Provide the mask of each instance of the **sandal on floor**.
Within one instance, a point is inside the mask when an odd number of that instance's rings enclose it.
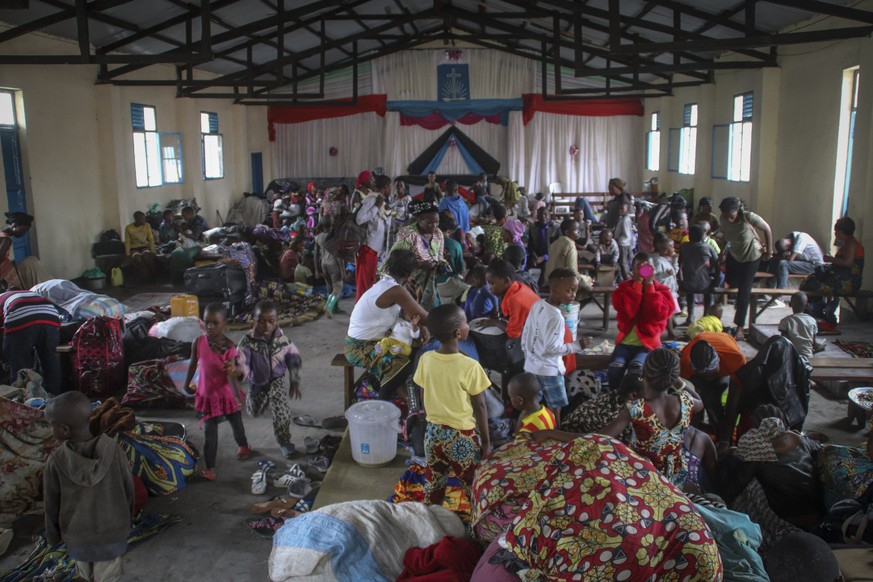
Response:
[[[277,530],[283,526],[284,519],[271,516],[256,518],[250,518],[246,519],[246,525],[254,534],[267,539],[271,539]]]
[[[252,504],[251,508],[251,512],[255,514],[269,514],[275,509],[292,509],[297,504],[298,500],[284,497],[275,497],[270,500],[265,502]]]
[[[320,427],[331,430],[338,430],[343,429],[349,424],[346,418],[342,416],[326,417],[322,422]]]
[[[291,443],[287,443],[280,446],[280,448],[285,459],[291,459],[294,455],[296,451],[296,447]]]
[[[330,466],[331,462],[329,458],[322,455],[309,457],[307,461],[308,466],[313,467],[319,470],[319,471],[326,472]]]
[[[296,517],[301,514],[292,507],[283,508],[285,507],[278,507],[273,509],[272,509],[270,513],[272,517],[276,518],[287,519]]]
[[[292,419],[294,423],[299,426],[308,427],[319,427],[320,425],[312,416],[308,415],[304,415],[298,416]]]

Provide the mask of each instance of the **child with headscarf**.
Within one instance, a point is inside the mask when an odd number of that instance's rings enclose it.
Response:
[[[502,238],[507,247],[503,253],[503,259],[507,260],[507,253],[509,248],[514,246],[520,248],[524,255],[524,259],[519,270],[525,271],[526,267],[527,257],[526,249],[522,240],[526,229],[524,224],[520,220],[514,219],[509,219],[503,225]]]

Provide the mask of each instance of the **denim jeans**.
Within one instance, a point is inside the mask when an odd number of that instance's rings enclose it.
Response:
[[[641,374],[645,360],[650,350],[642,346],[637,346],[621,344],[616,344],[607,372],[610,391],[617,391],[626,372]]]
[[[21,369],[34,369],[34,360],[33,353],[35,349],[39,361],[41,374],[43,378],[43,388],[51,394],[56,395],[60,393],[60,363],[56,350],[59,340],[59,327],[43,324],[35,324],[4,335],[3,351],[10,368],[10,383],[12,383]]]
[[[808,275],[813,273],[816,268],[815,264],[807,261],[795,260],[796,261],[779,260],[771,271],[775,274],[775,288],[782,289],[788,288],[788,274],[801,274]]]

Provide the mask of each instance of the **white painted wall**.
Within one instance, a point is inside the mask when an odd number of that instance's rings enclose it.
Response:
[[[196,197],[209,224],[218,224],[217,211],[224,217],[243,192],[251,189],[250,151],[269,152],[265,107],[247,107],[216,99],[176,99],[174,87],[119,87],[95,84],[97,66],[5,66],[0,69],[0,87],[20,90],[25,125],[22,130],[30,211],[36,217],[35,238],[37,254],[52,275],[71,279],[94,265],[89,248],[101,231],[112,227],[121,233],[135,210],[145,210],[153,201],[163,205],[171,199]],[[159,131],[182,133],[184,173],[184,183],[143,189],[136,188],[129,105],[133,102],[156,106]],[[225,178],[206,181],[202,178],[199,115],[201,111],[217,112],[223,137]],[[0,45],[4,54],[39,54],[76,53],[78,47],[69,41],[32,33]],[[137,79],[173,77],[166,67],[148,67],[125,78]],[[269,155],[265,157],[265,181],[270,181]],[[0,210],[6,206],[5,196],[0,196]]]
[[[717,201],[726,196],[737,196],[744,199],[770,223],[776,237],[795,229],[807,232],[815,237],[826,251],[830,248],[834,218],[832,210],[843,70],[860,64],[861,81],[855,131],[849,214],[856,222],[858,235],[866,248],[873,248],[873,127],[873,39],[852,39],[824,43],[780,48],[779,68],[716,72],[714,83],[698,87],[677,89],[674,96],[648,100],[646,104],[646,130],[651,112],[660,111],[662,116],[662,132],[660,172],[645,172],[645,178],[658,176],[660,190],[670,192],[687,187],[695,187],[695,198],[710,194]],[[711,179],[711,145],[712,125],[730,122],[733,96],[746,91],[754,91],[755,102],[751,180],[747,184]],[[694,102],[700,105],[696,168],[694,177],[667,171],[668,127],[681,127],[684,104]],[[808,26],[805,30],[840,25],[840,21],[828,20]],[[873,267],[867,267],[865,275],[865,287],[873,286]],[[867,0],[866,9],[873,9],[873,1]]]

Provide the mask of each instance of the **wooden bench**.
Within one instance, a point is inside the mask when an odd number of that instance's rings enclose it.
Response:
[[[809,361],[813,368],[812,379],[819,381],[845,381],[857,383],[873,383],[873,358],[831,357],[815,356]]]
[[[607,369],[612,358],[612,354],[576,354],[576,366],[578,370],[602,370]]]
[[[366,372],[364,372],[355,380],[355,366],[348,361],[343,353],[338,353],[333,358],[331,362],[331,366],[343,368],[343,373],[344,387],[343,391],[344,405],[344,410],[347,410],[351,405],[357,384],[361,381]]]
[[[749,313],[749,324],[755,323],[757,319],[767,308],[771,306],[776,299],[783,295],[790,295],[798,291],[795,289],[752,288],[750,292]],[[838,297],[846,302],[860,320],[864,319],[863,314],[857,309],[857,299],[873,296],[873,292],[864,290],[861,290],[852,295],[838,295]],[[735,294],[739,291],[735,288],[716,288],[712,292],[723,295]],[[803,291],[809,297],[821,297],[820,293],[812,291]],[[763,304],[759,306],[759,302],[763,296],[768,298]]]

